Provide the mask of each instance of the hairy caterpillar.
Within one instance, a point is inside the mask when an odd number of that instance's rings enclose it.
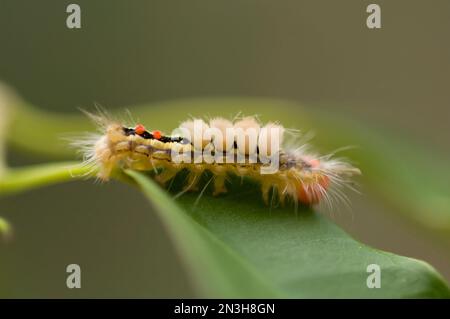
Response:
[[[164,186],[182,170],[188,170],[188,176],[184,191],[197,191],[200,178],[207,170],[213,175],[213,194],[218,195],[226,192],[226,182],[230,175],[252,178],[261,185],[262,197],[265,203],[269,204],[269,194],[272,190],[282,205],[287,200],[306,205],[318,204],[322,199],[329,203],[334,199],[346,199],[340,189],[344,186],[350,187],[350,178],[354,175],[361,174],[359,170],[342,159],[332,158],[334,154],[322,156],[309,152],[309,148],[293,133],[294,140],[289,143],[284,140],[290,132],[277,123],[261,124],[256,117],[243,117],[232,121],[222,118],[213,118],[207,123],[200,119],[194,119],[184,122],[169,136],[158,130],[150,131],[140,124],[130,127],[112,119],[101,111],[98,115],[88,114],[99,126],[100,134],[92,134],[85,138],[74,143],[84,155],[84,164],[96,169],[98,178],[107,181],[115,168],[125,168],[155,172],[155,179]]]

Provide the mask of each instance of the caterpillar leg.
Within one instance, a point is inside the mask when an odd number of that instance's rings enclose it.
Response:
[[[269,205],[269,194],[270,190],[272,187],[272,185],[268,183],[262,183],[262,196],[263,200],[266,205]]]
[[[221,194],[226,193],[227,191],[225,184],[225,176],[217,176],[216,174],[214,181],[214,187],[213,196],[217,196]]]
[[[164,186],[165,184],[176,176],[177,172],[176,170],[169,169],[165,168],[161,173],[156,176],[155,175],[155,179],[160,185]]]
[[[98,178],[103,181],[108,181],[114,167],[115,166],[110,164],[108,165],[103,165],[100,169],[97,175]]]
[[[279,195],[279,202],[283,208],[285,205],[287,193],[287,188],[286,188],[282,190],[281,191],[279,187],[278,197]]]
[[[104,157],[108,157],[109,158],[107,161],[103,161],[101,165],[97,174],[97,176],[100,180],[104,181],[108,181],[111,175],[111,174],[115,167],[117,162],[117,157],[115,156],[111,156],[108,152],[104,152],[106,153]]]
[[[190,173],[187,182],[183,189],[183,192],[187,192],[187,191],[191,192],[195,192],[199,191],[198,184],[200,180],[201,173]]]

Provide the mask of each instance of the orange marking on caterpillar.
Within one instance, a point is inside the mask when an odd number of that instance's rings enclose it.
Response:
[[[142,135],[146,130],[146,128],[141,124],[137,124],[134,129],[134,131],[137,133],[135,134]]]
[[[153,137],[158,140],[161,139],[162,135],[161,131],[157,130],[156,130],[152,132]]]

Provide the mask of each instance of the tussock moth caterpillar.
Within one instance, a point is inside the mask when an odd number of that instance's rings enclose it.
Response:
[[[229,176],[249,177],[261,185],[262,197],[265,203],[269,204],[269,192],[276,192],[279,202],[283,205],[287,200],[308,205],[316,204],[323,200],[331,204],[333,199],[346,199],[340,188],[344,186],[350,187],[351,177],[360,173],[359,169],[355,168],[343,159],[333,158],[333,154],[322,156],[310,152],[308,146],[294,133],[275,122],[262,125],[256,117],[241,117],[231,121],[223,118],[213,118],[206,122],[201,119],[193,119],[183,122],[172,134],[167,135],[158,130],[150,131],[141,124],[127,126],[112,119],[102,111],[97,114],[86,113],[99,125],[100,134],[93,134],[74,143],[84,154],[84,164],[96,169],[100,180],[107,181],[115,168],[127,168],[138,170],[155,172],[155,179],[164,186],[183,170],[188,170],[187,182],[183,191],[197,190],[201,176],[207,171],[212,172],[213,180],[214,196],[226,192],[226,182]],[[284,141],[290,135],[292,141]]]

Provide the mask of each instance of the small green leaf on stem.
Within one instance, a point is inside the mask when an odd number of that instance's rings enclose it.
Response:
[[[0,238],[6,240],[6,241],[10,239],[12,236],[12,228],[8,221],[1,217],[0,218]]]

